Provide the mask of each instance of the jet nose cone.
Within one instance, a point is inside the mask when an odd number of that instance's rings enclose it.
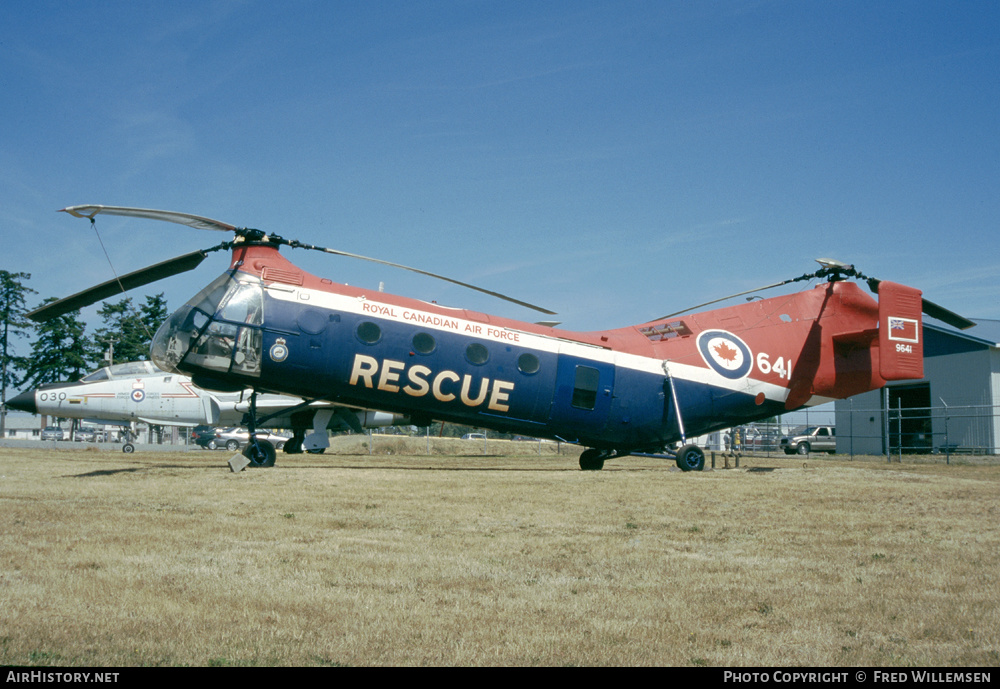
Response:
[[[7,406],[14,409],[34,414],[38,413],[35,401],[35,390],[31,389],[18,395],[12,399],[7,401]]]

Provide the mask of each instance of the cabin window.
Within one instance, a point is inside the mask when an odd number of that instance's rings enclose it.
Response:
[[[381,339],[381,330],[379,326],[372,322],[362,322],[357,329],[357,336],[363,343],[370,344],[375,344]]]
[[[484,345],[477,343],[471,343],[466,350],[466,357],[469,362],[475,365],[484,365],[489,359],[489,352]]]
[[[518,368],[522,373],[530,375],[536,373],[540,367],[540,363],[538,357],[530,353],[524,353],[519,356],[518,361]]]
[[[422,354],[430,354],[436,349],[436,343],[434,337],[427,333],[418,333],[413,338],[412,344],[415,352]]]
[[[595,368],[587,366],[576,366],[574,390],[571,405],[578,408],[590,410],[594,409],[596,405],[598,386],[599,388],[599,371]]]

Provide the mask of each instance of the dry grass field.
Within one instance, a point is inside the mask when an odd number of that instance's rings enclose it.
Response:
[[[0,449],[0,664],[123,666],[152,665],[348,665],[995,666],[1000,664],[1000,469],[994,461],[886,465],[881,459],[745,458],[740,468],[684,475],[659,459],[610,460],[603,472],[578,472],[575,452],[539,455],[530,443],[520,456],[335,454],[279,458],[276,468],[230,473],[225,452],[118,452]]]

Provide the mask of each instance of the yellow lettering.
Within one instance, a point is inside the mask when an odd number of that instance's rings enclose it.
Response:
[[[497,411],[505,412],[509,410],[509,405],[503,403],[508,401],[510,391],[514,389],[515,383],[500,381],[494,381],[492,393],[488,407],[492,410]]]
[[[363,379],[366,387],[373,388],[372,378],[378,369],[378,361],[374,358],[366,355],[356,354],[353,368],[349,382],[350,385],[356,385],[359,379]]]
[[[449,402],[455,399],[455,394],[443,393],[441,389],[442,382],[446,379],[456,382],[461,379],[456,372],[446,370],[438,374],[435,378],[432,385],[432,391],[435,398],[442,402]]]
[[[405,363],[386,359],[383,363],[382,370],[379,380],[378,389],[387,392],[399,392],[399,386],[392,384],[398,382],[399,376],[397,372],[405,368]]]
[[[476,399],[471,399],[469,395],[472,377],[467,374],[463,378],[460,396],[461,401],[467,406],[474,407],[483,403],[487,396],[489,385],[489,378],[482,378],[480,384],[479,392]]]
[[[445,403],[460,399],[463,404],[469,407],[478,407],[489,399],[488,408],[493,411],[505,412],[509,410],[509,396],[515,387],[514,383],[495,380],[491,382],[489,378],[481,377],[473,394],[474,377],[468,374],[461,376],[454,371],[446,370],[440,372],[430,380],[433,372],[428,366],[418,365],[407,368],[406,361],[386,360],[381,362],[373,357],[356,353],[349,381],[350,385],[362,384],[368,389],[376,388],[381,391],[395,393],[400,391],[400,378],[405,374],[405,386],[401,390],[412,397],[421,397],[430,393],[439,401]],[[447,385],[461,382],[456,393]]]
[[[407,377],[411,384],[403,388],[404,392],[412,396],[418,397],[426,395],[430,390],[430,385],[422,376],[427,376],[431,373],[431,369],[422,365],[414,365],[407,373]]]

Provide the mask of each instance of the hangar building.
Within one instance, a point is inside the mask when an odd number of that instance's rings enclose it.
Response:
[[[889,383],[885,388],[862,394],[835,404],[839,452],[857,454],[945,452],[970,452],[978,454],[1000,454],[1000,321],[981,319],[970,329],[959,331],[927,317],[923,325],[925,378],[920,381],[902,381]]]

